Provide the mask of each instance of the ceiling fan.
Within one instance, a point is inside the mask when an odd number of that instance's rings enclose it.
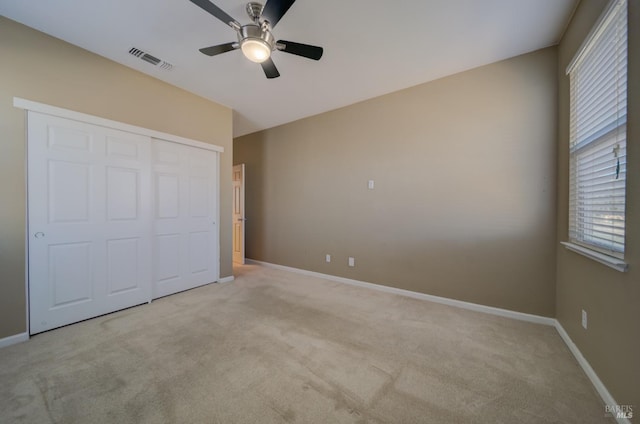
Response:
[[[260,3],[250,1],[246,6],[246,11],[253,23],[242,25],[214,4],[208,0],[189,0],[223,22],[236,31],[238,41],[203,48],[199,51],[206,55],[213,56],[240,48],[246,58],[255,63],[260,63],[267,78],[276,78],[280,75],[271,57],[271,53],[277,50],[315,60],[319,60],[323,53],[323,48],[315,46],[283,40],[276,41],[271,31],[296,0],[268,0],[264,6]]]

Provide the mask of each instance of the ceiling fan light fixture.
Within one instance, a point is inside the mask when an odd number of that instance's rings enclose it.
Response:
[[[241,45],[241,49],[245,57],[251,61],[257,63],[261,63],[265,61],[270,58],[271,52],[271,48],[267,42],[261,39],[253,38],[246,39],[242,40]]]

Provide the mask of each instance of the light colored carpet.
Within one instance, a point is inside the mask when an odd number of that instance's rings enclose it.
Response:
[[[27,342],[0,350],[0,423],[12,423],[349,423],[608,423],[601,400],[553,327],[522,322],[257,266],[238,267],[236,282],[206,286],[137,307],[38,335]]]

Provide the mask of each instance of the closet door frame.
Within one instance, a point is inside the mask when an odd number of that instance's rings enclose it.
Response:
[[[32,111],[53,116],[77,121],[88,124],[95,125],[158,139],[216,152],[215,163],[216,183],[216,201],[215,212],[216,234],[215,248],[217,265],[217,275],[215,281],[220,281],[220,186],[220,154],[224,152],[224,148],[220,146],[137,126],[66,109],[21,98],[14,97],[13,106],[26,112]],[[25,204],[25,292],[26,334],[28,340],[30,333],[29,277],[29,238],[28,169],[28,162],[25,173]],[[25,138],[28,143],[26,130],[28,126],[28,113],[25,113]],[[150,297],[149,302],[153,299]]]

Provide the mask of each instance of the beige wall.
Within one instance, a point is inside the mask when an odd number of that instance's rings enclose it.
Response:
[[[234,140],[234,163],[246,163],[247,257],[259,260],[436,295],[545,316],[555,315],[555,235],[557,103],[556,48],[548,48],[244,137]],[[355,257],[356,268],[347,267],[347,256]],[[375,179],[375,190],[367,190],[367,180]],[[325,253],[334,256],[330,264],[325,263]]]
[[[14,96],[44,103],[222,146],[226,149],[221,158],[221,276],[231,275],[231,196],[232,114],[231,110],[130,69],[4,18],[0,16],[0,206],[0,338],[26,332],[25,280],[25,112],[12,106]]]
[[[621,273],[560,247],[557,253],[557,318],[618,403],[635,405],[634,415],[640,414],[640,269],[640,175],[638,167],[640,161],[640,55],[640,1],[629,0],[629,28],[628,147],[626,249],[625,259],[629,265],[628,273]],[[568,237],[568,183],[569,95],[568,78],[565,74],[565,69],[609,0],[582,0],[559,47],[558,76],[559,80],[558,207],[558,241],[566,241]],[[588,331],[581,327],[581,309],[588,311]]]

